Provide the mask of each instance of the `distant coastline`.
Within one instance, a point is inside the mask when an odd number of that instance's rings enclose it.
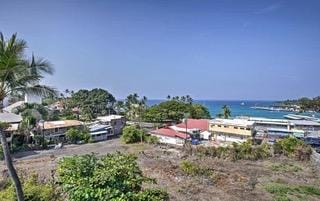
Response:
[[[274,110],[258,110],[251,107],[272,107],[276,105],[281,101],[277,100],[273,101],[267,100],[214,100],[194,100],[194,102],[202,104],[208,108],[210,112],[212,118],[216,117],[216,115],[220,112],[222,105],[228,105],[230,108],[232,113],[232,117],[241,116],[263,117],[266,118],[277,118],[284,119],[284,116],[290,114],[297,114],[297,111]],[[166,99],[151,99],[147,101],[147,105],[151,106],[155,104],[159,104],[161,102],[166,101]],[[320,113],[315,113],[305,112],[298,114],[307,115],[315,115],[315,117],[320,118]]]

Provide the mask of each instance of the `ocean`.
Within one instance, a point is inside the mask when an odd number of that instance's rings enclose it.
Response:
[[[196,100],[193,102],[198,103],[199,103],[207,107],[210,112],[211,116],[214,117],[219,113],[221,113],[221,112],[223,105],[228,105],[231,111],[231,115],[232,117],[243,116],[260,117],[271,118],[285,118],[282,116],[289,114],[295,114],[292,112],[276,111],[260,110],[251,108],[251,107],[256,106],[271,106],[277,102],[275,101],[255,101],[231,100],[233,101],[227,100],[226,101],[220,100]],[[157,104],[166,100],[148,100],[147,104],[150,106]],[[313,113],[316,117],[320,118],[320,114],[318,113]],[[312,115],[309,113],[301,113],[299,114],[306,115]],[[244,105],[241,104],[244,103]]]

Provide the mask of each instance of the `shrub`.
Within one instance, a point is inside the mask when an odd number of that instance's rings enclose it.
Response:
[[[147,136],[144,136],[146,142],[151,144],[155,144],[159,142],[159,138],[155,136],[149,135],[145,135]]]
[[[145,134],[143,130],[138,128],[137,127],[132,125],[133,126],[126,126],[123,130],[122,136],[121,137],[123,142],[127,144],[132,143],[140,142],[142,137],[142,140],[144,140],[144,138]]]
[[[33,176],[27,180],[22,183],[25,197],[25,200],[36,201],[46,201],[50,200],[54,201],[58,201],[60,196],[52,186],[48,184],[39,183],[37,180],[37,176]],[[11,182],[10,181],[6,187],[2,190],[0,192],[0,200],[11,201],[16,201],[16,196],[14,188]]]
[[[302,160],[302,161],[306,160],[310,160],[312,154],[312,150],[310,146],[305,144],[304,142],[294,137],[287,137],[276,142],[273,147],[275,155],[276,154],[278,154],[282,153],[287,156],[293,157],[297,160]]]
[[[152,182],[153,180],[143,176],[136,161],[136,157],[132,155],[128,155],[119,153],[108,154],[99,158],[94,155],[89,155],[69,157],[59,161],[58,170],[58,174],[59,182],[65,192],[69,197],[69,201],[93,200],[97,201],[112,200],[156,200],[154,201],[166,200],[167,195],[166,193],[156,189],[151,190],[149,189],[142,190],[142,186],[143,182]]]
[[[89,142],[91,137],[89,131],[85,128],[71,128],[66,132],[66,136],[67,140],[71,142],[72,143],[77,143],[79,141],[85,141],[83,142],[87,143]]]
[[[195,163],[190,161],[184,160],[180,163],[180,169],[185,173],[191,176],[202,175],[209,176],[213,173],[212,172],[210,169],[203,167],[202,167]]]

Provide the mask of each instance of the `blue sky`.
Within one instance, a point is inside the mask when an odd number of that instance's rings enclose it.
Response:
[[[46,78],[45,83],[56,87],[60,90],[98,87],[107,89],[118,98],[124,98],[128,93],[136,92],[149,98],[164,98],[168,95],[184,95],[189,94],[196,99],[235,99],[276,100],[306,96],[311,97],[320,95],[320,0],[298,1],[290,0],[276,1],[244,0],[240,1],[226,0],[186,0],[182,1],[174,0],[117,0],[39,1],[27,0],[29,1],[1,0],[0,7],[0,30],[7,36],[15,32],[28,42],[30,53],[47,58],[54,66],[57,72],[52,76]]]

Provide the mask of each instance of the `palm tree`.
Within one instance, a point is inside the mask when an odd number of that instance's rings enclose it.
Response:
[[[56,91],[50,87],[38,84],[45,74],[53,74],[53,69],[47,61],[42,59],[36,59],[32,54],[32,59],[30,63],[24,56],[25,51],[27,47],[25,40],[17,39],[17,34],[13,34],[10,39],[6,40],[0,31],[0,104],[1,111],[3,107],[3,100],[11,94],[14,93],[22,94],[45,95],[51,94],[56,96]],[[2,127],[0,130],[1,141],[5,162],[15,187],[18,201],[24,201],[24,196],[20,181],[12,162],[6,138]]]
[[[227,118],[231,117],[231,111],[227,105],[225,105],[222,107],[223,111],[223,116],[225,119],[229,119]]]

